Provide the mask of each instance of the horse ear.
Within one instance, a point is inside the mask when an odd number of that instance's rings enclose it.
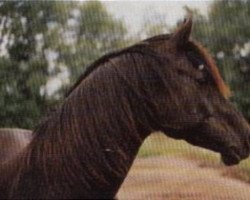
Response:
[[[185,45],[189,40],[192,29],[192,17],[188,17],[190,18],[185,19],[182,25],[174,32],[172,37],[171,38],[172,42],[173,42],[178,46],[176,47],[181,47],[185,46]]]

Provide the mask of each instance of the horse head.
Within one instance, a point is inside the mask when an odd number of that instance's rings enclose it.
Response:
[[[214,61],[205,48],[198,43],[190,38],[192,27],[192,19],[190,18],[183,23],[173,34],[157,36],[143,41],[147,46],[161,56],[162,62],[159,68],[160,72],[156,78],[148,84],[149,90],[148,97],[153,102],[156,120],[154,125],[156,129],[164,132],[170,136],[179,139],[183,139],[192,144],[212,150],[220,153],[223,161],[226,165],[233,165],[248,157],[250,148],[250,127],[247,121],[229,100],[230,90],[223,80]]]

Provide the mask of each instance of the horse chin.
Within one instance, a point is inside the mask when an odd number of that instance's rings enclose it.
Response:
[[[234,165],[239,164],[239,163],[241,160],[240,156],[234,151],[232,150],[226,153],[221,153],[221,157],[222,161],[225,165],[230,166]]]

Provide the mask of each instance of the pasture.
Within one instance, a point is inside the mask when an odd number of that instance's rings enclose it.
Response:
[[[219,155],[207,150],[192,146],[183,141],[179,141],[171,139],[160,133],[156,133],[148,137],[140,149],[139,154],[118,193],[117,197],[122,200],[129,199],[154,199],[161,200],[165,199],[172,200],[186,199],[193,200],[247,200],[250,194],[250,174],[248,169],[250,168],[250,159],[244,161],[239,165],[231,167],[226,167],[221,163]]]
[[[239,165],[230,167],[226,167],[220,160],[220,155],[216,153],[203,148],[193,146],[182,140],[175,140],[165,136],[161,133],[155,133],[148,137],[145,141],[140,149],[138,156],[140,158],[160,156],[170,156],[183,157],[192,160],[198,160],[201,166],[207,167],[218,168],[223,168],[225,175],[242,180],[250,184],[250,159],[243,160]]]

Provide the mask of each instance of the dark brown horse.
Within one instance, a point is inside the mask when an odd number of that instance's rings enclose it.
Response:
[[[21,152],[21,150],[25,148],[31,140],[32,136],[32,131],[23,129],[5,128],[1,128],[0,131],[0,163],[6,161],[11,158],[15,156],[19,153]]]
[[[170,35],[159,35],[120,51],[105,56],[94,63],[90,67],[69,92],[62,106],[48,117],[34,132],[34,136],[30,144],[16,157],[0,165],[0,198],[16,198],[40,199],[53,198],[59,199],[92,198],[113,198],[124,180],[141,144],[148,135],[154,131],[159,130],[174,138],[183,139],[193,144],[221,153],[223,162],[228,165],[236,164],[248,157],[250,145],[250,126],[243,117],[228,100],[229,90],[223,81],[212,59],[203,47],[196,42],[189,40],[193,20],[189,19],[174,33]]]

